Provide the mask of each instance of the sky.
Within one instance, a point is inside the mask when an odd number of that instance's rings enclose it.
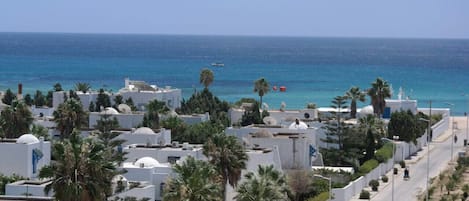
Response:
[[[0,0],[0,32],[54,32],[87,33],[123,33],[156,34],[211,35],[250,35],[273,36],[353,37],[434,38],[469,38],[469,0],[463,0],[311,0],[152,0],[77,0]]]

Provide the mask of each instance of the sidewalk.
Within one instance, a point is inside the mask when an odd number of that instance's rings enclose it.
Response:
[[[450,127],[442,134],[435,139],[430,143],[430,150],[427,150],[429,146],[425,146],[413,156],[409,159],[405,160],[406,166],[411,165],[416,163],[426,156],[428,151],[431,153],[435,146],[431,145],[435,143],[440,143],[445,141],[452,136],[453,132],[452,131],[452,124],[450,124]],[[380,191],[388,186],[392,186],[393,169],[385,174],[388,178],[388,182],[384,183],[381,179],[379,180],[380,184],[376,192],[371,190],[369,186],[362,190],[367,190],[370,194],[370,199],[373,199]],[[451,117],[451,122],[453,118],[457,125],[465,125],[462,129],[466,129],[466,117]],[[397,162],[394,167],[398,167],[398,174],[394,176],[394,179],[400,178],[399,179],[403,178],[404,168],[401,168]],[[357,194],[349,201],[363,201],[363,199],[359,199],[359,194]],[[461,130],[461,126],[454,128],[457,130]]]

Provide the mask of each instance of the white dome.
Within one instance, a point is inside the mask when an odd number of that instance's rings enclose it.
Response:
[[[361,109],[359,113],[362,114],[366,115],[368,114],[372,114],[374,113],[373,106],[371,105],[367,105],[369,106],[366,106]]]
[[[133,132],[136,134],[155,134],[155,132],[151,129],[147,127],[141,127],[137,129]]]
[[[21,136],[16,140],[16,143],[23,144],[37,143],[39,142],[38,138],[31,134],[25,134]]]
[[[298,130],[306,130],[308,127],[309,126],[305,123],[301,121],[299,121],[298,124],[295,122],[294,121],[291,125],[290,123],[289,129]]]
[[[160,166],[160,163],[155,159],[151,157],[143,157],[139,159],[135,162],[134,166],[135,164],[135,166],[144,167],[156,167]]]
[[[111,107],[107,107],[102,111],[101,110],[100,114],[119,114],[119,112],[115,109]]]

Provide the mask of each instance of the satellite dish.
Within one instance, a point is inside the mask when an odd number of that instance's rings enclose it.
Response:
[[[270,116],[266,116],[268,117],[264,117],[263,120],[264,124],[269,125],[276,125],[277,123],[276,119]]]
[[[131,113],[131,108],[126,104],[119,104],[118,106],[118,110],[122,113],[127,114]]]

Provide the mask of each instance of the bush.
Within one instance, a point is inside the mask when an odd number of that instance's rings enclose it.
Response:
[[[359,167],[359,171],[360,173],[364,173],[364,174],[368,173],[379,165],[378,161],[373,159],[369,159],[371,160],[366,161],[363,165]]]
[[[371,186],[373,191],[377,191],[378,190],[379,182],[378,180],[372,180],[369,182],[369,186]]]
[[[406,166],[405,161],[403,160],[399,162],[399,163],[401,167],[401,168],[405,168]]]
[[[387,183],[388,181],[388,177],[384,175],[385,176],[381,176],[383,177],[381,178],[384,183]]]
[[[329,198],[329,192],[323,192],[318,195],[312,198],[308,199],[308,201],[327,201]]]
[[[376,151],[375,156],[376,160],[381,163],[386,161],[392,157],[393,151],[393,144],[391,143],[387,143],[382,146],[384,147],[382,147]]]
[[[393,174],[396,175],[398,174],[398,168],[393,168]]]
[[[360,194],[359,199],[370,199],[370,193],[368,191],[364,190],[362,190]]]

